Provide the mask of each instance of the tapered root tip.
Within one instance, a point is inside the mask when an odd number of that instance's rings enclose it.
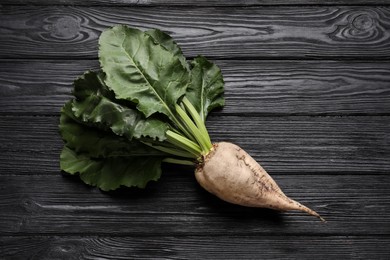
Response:
[[[308,214],[316,217],[320,219],[322,222],[326,222],[326,220],[322,217],[315,211],[307,207],[296,201],[289,198],[288,198],[293,205],[294,205],[292,209],[293,209],[308,213]]]
[[[326,223],[327,222],[324,218],[319,215],[319,219],[323,222]]]
[[[301,204],[300,205],[299,210],[300,210],[309,214],[318,218],[323,222],[325,222],[323,223],[327,222],[324,218],[320,216],[317,212]]]
[[[309,210],[313,213],[309,213],[309,214],[318,218],[323,222],[328,222],[316,212],[312,210]]]

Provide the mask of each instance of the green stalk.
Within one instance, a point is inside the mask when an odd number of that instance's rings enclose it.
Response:
[[[166,153],[172,155],[180,157],[197,159],[197,157],[187,151],[181,149],[168,147],[161,145],[153,145],[152,143],[142,142],[145,144],[155,149]]]
[[[183,132],[186,137],[193,141],[197,141],[194,138],[180,122],[172,112],[169,108],[169,113],[174,124]]]
[[[163,159],[163,162],[175,164],[184,165],[194,166],[196,164],[192,161],[179,159],[171,158],[167,158]]]
[[[170,130],[169,129],[166,133],[167,137],[167,141],[175,146],[187,151],[198,158],[202,155],[202,151],[199,145],[185,137],[174,132]]]
[[[211,145],[211,140],[205,125],[204,120],[202,120],[199,114],[196,110],[194,106],[192,104],[188,99],[187,97],[184,97],[182,101],[186,109],[190,114],[191,116],[198,128],[201,132],[202,136],[204,136]]]
[[[176,103],[176,111],[187,127],[189,131],[195,138],[200,146],[202,150],[202,154],[205,154],[209,152],[212,147],[212,143],[208,140],[207,136],[204,136],[184,110],[178,105]]]

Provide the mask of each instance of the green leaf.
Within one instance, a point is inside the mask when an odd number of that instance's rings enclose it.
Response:
[[[173,39],[172,37],[158,29],[152,29],[145,32],[145,33],[151,36],[156,42],[179,58],[179,59],[184,67],[188,70],[189,70],[189,65],[186,60],[185,56],[183,54],[181,49],[176,43]]]
[[[192,67],[191,74],[191,83],[187,89],[186,96],[188,99],[199,113],[201,118],[204,122],[209,112],[215,108],[224,106],[224,99],[223,95],[224,89],[224,83],[221,71],[216,65],[209,61],[203,56],[198,56],[191,63]]]
[[[150,147],[138,141],[134,140],[130,141],[124,137],[121,137],[109,132],[103,131],[95,127],[91,127],[80,121],[72,114],[71,108],[72,104],[68,101],[61,111],[60,123],[59,127],[61,135],[67,146],[79,153],[86,153],[91,157],[104,157],[127,156],[164,156],[166,154]]]
[[[99,39],[99,59],[102,71],[96,72],[88,71],[74,82],[74,99],[68,102],[61,111],[60,132],[65,144],[60,157],[61,170],[71,174],[78,174],[85,183],[97,186],[103,190],[111,190],[123,186],[134,186],[142,188],[151,180],[157,180],[161,174],[161,162],[165,162],[192,165],[194,160],[200,157],[201,149],[195,140],[208,149],[207,144],[211,142],[203,123],[208,113],[214,108],[223,105],[223,80],[219,68],[201,56],[192,61],[191,69],[180,48],[170,36],[159,30],[150,30],[145,32],[122,25],[104,31]]]
[[[115,92],[116,98],[129,100],[137,104],[137,108],[147,117],[157,112],[163,113],[172,119],[173,115],[174,107],[180,97],[184,95],[190,79],[188,71],[182,64],[179,55],[167,50],[155,41],[153,37],[137,29],[130,28],[123,25],[119,25],[103,32],[100,37],[99,42],[99,59],[102,69],[106,73],[105,83]]]
[[[113,190],[122,186],[130,187],[135,186],[143,189],[149,181],[153,180],[155,181],[159,179],[161,175],[161,165],[162,157],[146,157],[141,160],[137,157],[120,157],[98,158],[91,158],[87,155],[77,153],[65,145],[60,156],[60,169],[72,175],[79,174],[81,179],[86,183],[90,185],[96,186],[105,191]]]
[[[97,126],[103,129],[111,129],[116,135],[124,136],[130,140],[133,138],[149,137],[155,139],[157,138],[161,141],[166,139],[165,134],[169,127],[167,123],[160,120],[154,117],[145,118],[143,114],[134,108],[129,107],[131,103],[115,99],[115,94],[103,83],[103,73],[98,74],[92,71],[88,71],[74,82],[74,90],[73,92],[77,99],[73,101],[72,110],[74,115],[84,121]]]
[[[82,75],[75,79],[73,83],[74,87],[72,94],[79,100],[83,100],[89,97],[91,94],[104,96],[112,100],[115,100],[115,95],[104,83],[104,74],[101,70],[97,72],[89,70]]]

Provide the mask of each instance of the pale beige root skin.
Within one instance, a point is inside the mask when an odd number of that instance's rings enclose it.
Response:
[[[204,162],[198,166],[195,172],[196,178],[200,185],[208,191],[223,200],[235,204],[251,207],[257,207],[274,209],[279,211],[296,210],[302,211],[319,218],[323,221],[325,220],[319,214],[305,206],[289,198],[284,194],[276,183],[268,174],[253,158],[237,145],[226,142],[221,142],[213,144],[214,148],[204,159]]]

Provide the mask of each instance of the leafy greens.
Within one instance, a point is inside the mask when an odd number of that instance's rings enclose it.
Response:
[[[189,165],[193,165],[202,160],[202,156],[208,153],[212,146],[204,121],[211,110],[224,105],[223,88],[224,83],[220,69],[201,55],[188,63],[181,50],[171,37],[160,30],[154,29],[145,32],[123,25],[117,25],[103,32],[99,39],[99,58],[101,71],[88,71],[74,81],[73,98],[62,107],[59,130],[65,144],[60,157],[60,166],[63,171],[72,174],[78,174],[85,183],[96,186],[103,190],[112,190],[122,186],[143,188],[149,181],[158,179],[161,174],[161,162]]]

